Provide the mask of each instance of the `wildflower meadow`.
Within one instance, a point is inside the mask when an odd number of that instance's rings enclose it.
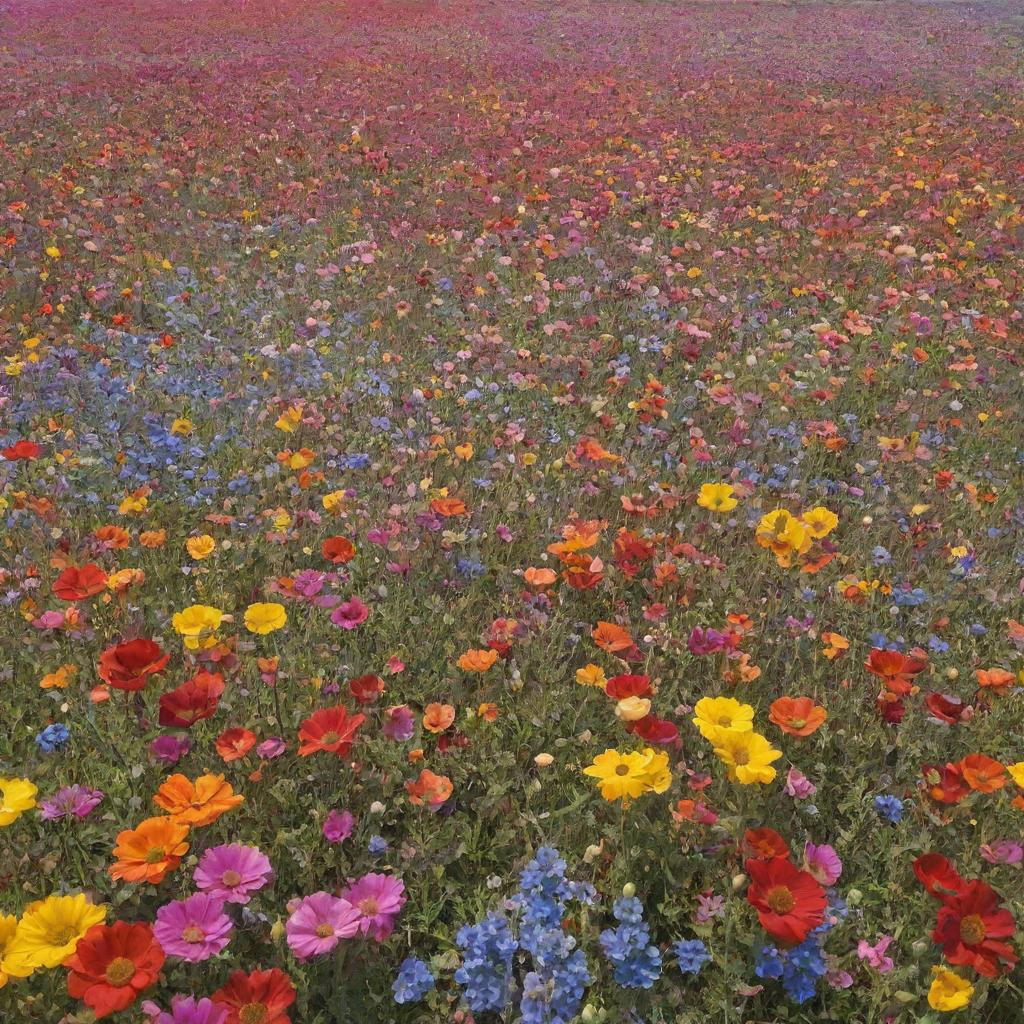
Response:
[[[1020,4],[831,0],[0,0],[0,1020],[5,1024],[850,1024],[1024,1024],[1024,17]]]

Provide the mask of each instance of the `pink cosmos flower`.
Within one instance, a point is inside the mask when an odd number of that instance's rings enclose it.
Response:
[[[338,606],[332,613],[330,617],[332,623],[346,630],[352,630],[366,621],[371,611],[357,596],[352,598]]]
[[[245,904],[250,901],[252,894],[263,888],[271,879],[273,874],[270,860],[258,848],[239,844],[223,844],[207,850],[202,856],[193,874],[193,879],[199,889],[229,903]]]
[[[355,823],[355,817],[347,810],[342,811],[331,810],[325,819],[322,830],[324,835],[328,842],[335,843],[342,843],[351,836]]]
[[[893,935],[882,935],[873,946],[863,939],[858,942],[857,953],[858,957],[881,974],[885,974],[894,969],[894,960],[884,954],[893,940]]]
[[[185,899],[167,904],[157,911],[153,929],[154,935],[166,953],[194,963],[204,961],[219,953],[228,945],[233,928],[232,920],[224,912],[223,900],[207,893],[199,892]]]
[[[358,933],[360,926],[360,914],[349,901],[322,891],[303,898],[286,922],[287,945],[300,960],[326,954],[334,949],[342,938],[349,938]]]
[[[44,820],[57,820],[72,816],[79,819],[87,817],[103,799],[104,795],[101,791],[79,785],[60,788],[51,798],[40,802],[41,816]]]
[[[843,869],[842,862],[832,847],[826,844],[818,845],[808,842],[805,844],[804,857],[806,869],[822,886],[832,886],[839,878]]]
[[[395,921],[406,901],[403,881],[384,874],[369,873],[348,886],[343,895],[359,913],[358,929],[379,943],[388,938],[394,928]]]
[[[225,1024],[228,1008],[214,1003],[208,998],[197,999],[193,996],[179,995],[172,996],[170,1011],[162,1011],[159,1006],[151,1001],[144,1002],[141,1007],[142,1011],[146,1016],[146,1024]]]

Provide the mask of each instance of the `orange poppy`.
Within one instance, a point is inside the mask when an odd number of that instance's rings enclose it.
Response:
[[[990,690],[1001,696],[1005,696],[1017,681],[1015,676],[1010,672],[998,667],[984,670],[976,670],[976,676],[979,687]]]
[[[772,722],[789,735],[804,737],[811,735],[824,723],[827,717],[826,710],[807,697],[781,697],[772,703],[769,717]]]
[[[109,550],[124,550],[130,545],[130,534],[121,527],[114,525],[106,525],[94,530],[93,537]]]
[[[453,782],[446,776],[438,775],[427,769],[423,769],[416,781],[406,781],[405,786],[411,803],[417,806],[426,804],[432,809],[437,809],[449,799],[453,792]]]
[[[542,568],[530,567],[524,571],[524,579],[530,586],[538,588],[544,588],[553,584],[557,578],[557,574],[550,568]]]
[[[103,570],[97,565],[91,563],[79,568],[72,566],[64,569],[54,582],[52,589],[54,595],[61,600],[69,602],[80,600],[97,594],[105,589],[107,577]]]
[[[744,833],[742,841],[742,850],[745,857],[750,857],[760,860],[770,860],[775,857],[789,858],[791,854],[788,845],[779,833],[768,827],[756,829],[747,829]]]
[[[194,783],[181,773],[169,776],[160,787],[153,799],[154,803],[169,814],[174,821],[190,826],[200,827],[211,824],[223,814],[241,804],[245,798],[240,794],[235,794],[231,786],[221,774],[206,774],[198,777]]]
[[[976,753],[965,756],[958,764],[964,779],[971,788],[977,792],[988,793],[996,791],[1006,785],[1007,777],[1005,767],[999,762],[981,753]]]
[[[486,702],[479,705],[477,711],[478,716],[491,724],[499,718],[499,708],[497,704],[492,702]]]
[[[134,829],[124,830],[119,834],[114,848],[115,862],[108,870],[112,878],[129,882],[145,882],[158,885],[169,872],[175,869],[189,849],[187,841],[189,826],[170,817],[150,817],[143,821]]]
[[[431,703],[424,708],[423,725],[426,730],[432,733],[438,734],[443,732],[453,724],[456,714],[455,708],[451,704]]]
[[[592,632],[592,637],[597,646],[609,653],[627,650],[633,647],[634,643],[629,632],[619,625],[604,621],[599,621]]]
[[[141,546],[151,549],[156,549],[162,547],[166,543],[167,537],[167,532],[163,529],[158,530],[144,531],[139,535],[139,542]]]
[[[225,763],[241,759],[256,744],[256,735],[247,729],[237,727],[226,730],[220,734],[215,743],[215,748]]]
[[[498,652],[492,649],[472,649],[465,652],[458,660],[459,668],[467,672],[483,673],[490,669],[498,659]]]
[[[347,538],[340,536],[333,536],[324,540],[321,546],[321,553],[324,558],[335,564],[345,564],[354,558],[356,551],[354,544]]]
[[[467,511],[465,503],[460,498],[439,498],[433,500],[430,507],[433,513],[443,518],[455,517],[465,515]]]

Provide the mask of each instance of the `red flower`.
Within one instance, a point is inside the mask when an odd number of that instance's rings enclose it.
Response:
[[[134,1003],[141,992],[154,984],[165,959],[165,955],[148,924],[117,921],[112,925],[96,924],[79,940],[74,953],[64,962],[70,971],[68,978],[68,992],[74,998],[83,1000],[94,1012],[98,1019],[124,1009]]]
[[[811,930],[823,922],[826,899],[824,889],[808,872],[798,869],[785,857],[775,857],[768,860],[747,860],[744,867],[752,880],[747,892],[748,901],[756,908],[762,927],[778,941],[795,946],[803,941]]]
[[[963,770],[959,764],[948,763],[941,769],[932,765],[925,765],[922,771],[931,798],[937,802],[945,804],[957,804],[970,792],[970,788],[964,777]]]
[[[266,971],[254,971],[248,974],[238,970],[231,974],[227,984],[212,994],[211,999],[215,1003],[228,1009],[226,1024],[290,1024],[291,1019],[285,1010],[295,1001],[295,989],[289,977],[277,968]]]
[[[945,895],[957,892],[966,884],[947,858],[938,853],[928,853],[920,856],[913,862],[914,873],[930,895],[941,900]]]
[[[107,581],[107,576],[99,566],[90,563],[81,567],[68,567],[60,574],[53,584],[52,591],[57,598],[70,602],[80,600],[99,593],[105,588]]]
[[[774,858],[790,859],[790,851],[788,845],[781,835],[771,828],[766,827],[758,829],[746,829],[743,838],[743,851],[745,855],[758,860],[770,860]]]
[[[607,680],[605,687],[605,691],[608,696],[618,701],[631,697],[645,697],[651,694],[650,678],[646,675],[634,674],[624,674],[615,676]]]
[[[9,461],[26,460],[32,460],[39,456],[41,452],[41,446],[34,442],[23,439],[8,447],[0,451],[0,456]]]
[[[972,715],[973,709],[957,697],[932,692],[925,697],[925,704],[932,716],[937,719],[948,724],[956,724],[968,721]]]
[[[642,718],[626,724],[626,730],[648,743],[663,746],[670,746],[678,742],[679,734],[678,728],[674,723],[658,718],[651,713]]]
[[[116,689],[126,691],[137,691],[144,688],[150,676],[161,672],[167,665],[169,658],[153,640],[140,638],[108,647],[99,657],[98,674],[103,680]]]
[[[331,752],[343,757],[349,753],[359,727],[366,718],[362,713],[350,717],[346,709],[341,705],[333,707],[320,709],[303,722],[299,731],[300,746],[299,755],[306,756],[319,751]]]
[[[353,697],[359,704],[370,704],[376,701],[384,692],[385,684],[382,678],[372,673],[349,680],[348,687]]]
[[[356,550],[352,542],[343,536],[333,536],[324,540],[321,547],[321,552],[324,558],[335,564],[345,564],[354,558]]]
[[[226,730],[220,734],[215,743],[215,748],[225,763],[241,759],[256,744],[256,735],[247,729],[237,727]]]
[[[164,727],[188,728],[197,722],[211,717],[217,710],[220,698],[224,690],[224,680],[221,674],[201,671],[174,690],[162,695],[160,699],[159,724]]]
[[[899,696],[906,696],[911,692],[914,677],[927,666],[926,659],[908,657],[900,652],[892,650],[872,649],[865,664],[868,671],[881,678],[887,689]]]
[[[1015,930],[1014,918],[1008,910],[999,906],[999,895],[983,881],[974,880],[964,883],[956,893],[943,897],[943,906],[939,911],[935,929],[932,934],[933,940],[943,946],[943,954],[950,964],[961,966],[972,966],[982,975],[992,978],[997,976],[1000,971],[1009,972],[1018,959],[1011,946],[1002,940],[1012,936]]]

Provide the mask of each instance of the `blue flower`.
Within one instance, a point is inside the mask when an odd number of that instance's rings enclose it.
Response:
[[[877,795],[874,800],[874,805],[876,810],[880,816],[890,823],[895,824],[901,821],[903,813],[903,802],[896,797],[889,795]]]
[[[705,964],[710,962],[712,958],[705,944],[699,939],[692,940],[680,940],[675,943],[673,948],[678,961],[679,970],[684,974],[699,974]]]
[[[404,960],[394,981],[392,987],[395,1002],[401,1004],[419,1002],[434,988],[435,980],[428,967],[424,962],[414,957],[409,957]]]
[[[368,852],[375,857],[381,855],[387,851],[389,847],[387,840],[378,835],[373,835],[368,842]]]
[[[35,737],[35,742],[43,753],[52,753],[66,745],[70,738],[70,731],[63,723],[55,723],[48,726]]]

